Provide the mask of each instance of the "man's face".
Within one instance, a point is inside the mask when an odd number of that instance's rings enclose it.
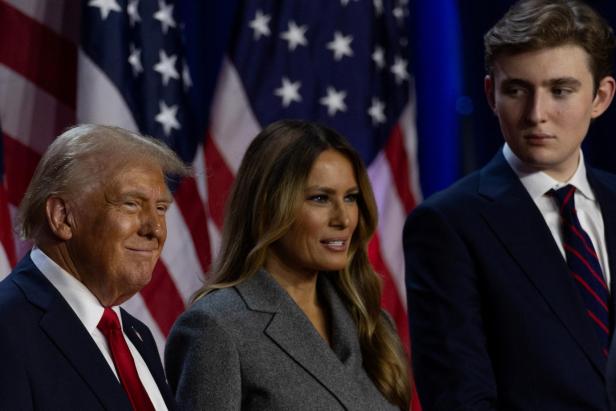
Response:
[[[542,171],[561,181],[567,181],[576,170],[579,157],[579,148],[588,131],[590,121],[603,113],[610,104],[614,90],[614,78],[608,77],[601,80],[595,95],[592,74],[589,68],[589,57],[586,51],[577,45],[565,45],[556,47],[497,57],[492,75],[485,78],[485,89],[488,100],[499,121],[504,138],[514,153],[531,168]]]
[[[69,259],[69,270],[89,288],[104,305],[116,305],[131,297],[150,281],[152,272],[162,250],[166,237],[166,227],[165,214],[172,200],[165,183],[163,172],[158,165],[147,161],[137,165],[121,167],[112,172],[97,186],[76,200],[71,207],[72,221],[72,236],[66,243]]]

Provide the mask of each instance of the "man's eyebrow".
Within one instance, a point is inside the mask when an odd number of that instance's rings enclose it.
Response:
[[[568,86],[577,87],[581,86],[581,81],[576,78],[572,77],[563,77],[561,78],[557,78],[549,80],[549,85],[556,86],[554,85],[560,86],[564,86],[564,85]]]
[[[130,190],[120,194],[120,198],[124,199],[127,198],[138,198],[144,200],[149,197],[143,192],[138,190]],[[173,199],[172,195],[165,189],[165,193],[160,196],[155,202],[161,202],[172,203]]]
[[[582,82],[578,79],[573,77],[561,77],[549,79],[543,82],[543,85],[548,86],[563,86],[580,87]],[[513,86],[532,87],[531,83],[525,80],[517,78],[509,78],[503,80],[501,84],[504,87],[509,86]]]
[[[505,79],[501,82],[501,86],[517,86],[530,87],[531,83],[525,80],[517,78],[507,78],[509,79]]]

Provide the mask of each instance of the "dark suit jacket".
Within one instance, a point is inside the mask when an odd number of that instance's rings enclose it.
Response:
[[[22,259],[9,276],[0,283],[0,409],[9,411],[16,410],[132,410],[128,397],[95,343],[74,312],[59,293],[34,265],[28,255]],[[151,333],[145,325],[122,310],[122,321],[128,337],[139,351],[148,366],[169,409],[173,409],[173,399],[166,382],[159,356]]]
[[[541,214],[502,154],[498,154],[486,167],[427,200],[410,215],[404,229],[404,241],[409,318],[415,378],[424,411],[439,410],[607,410],[606,361],[568,268]],[[588,168],[587,176],[602,209],[613,290],[616,271],[616,176]],[[612,298],[611,311],[615,312]]]
[[[165,352],[165,362],[170,384],[176,395],[180,409],[187,410],[306,410],[397,410],[378,391],[363,369],[361,351],[354,322],[334,288],[324,275],[319,278],[319,288],[331,311],[332,348],[323,340],[297,305],[266,271],[261,270],[251,278],[237,286],[212,292],[196,302],[177,320],[170,334]]]

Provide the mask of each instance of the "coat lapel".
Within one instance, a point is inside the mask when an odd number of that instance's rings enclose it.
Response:
[[[603,375],[605,371],[605,359],[602,355],[591,324],[585,315],[585,311],[573,281],[568,272],[568,268],[541,214],[517,176],[506,162],[503,156],[500,152],[481,172],[479,193],[489,200],[481,211],[483,217],[523,271],[538,290],[556,315],[599,372]]]
[[[148,367],[169,410],[175,409],[175,403],[167,382],[156,346],[150,332],[138,321],[123,309],[121,309],[123,329],[125,334],[139,352]]]
[[[106,409],[123,410],[130,410],[131,406],[120,384],[102,355],[96,344],[70,307],[57,291],[32,263],[28,256],[15,268],[16,274],[14,281],[22,290],[31,303],[41,308],[43,312],[40,323],[41,329],[58,348],[66,359],[82,378]]]
[[[615,316],[616,312],[616,298],[613,297],[616,285],[616,193],[615,189],[616,185],[616,178],[610,174],[607,178],[600,175],[606,175],[588,167],[587,172],[587,176],[600,206],[603,219],[610,274],[611,290],[611,298],[612,320]],[[612,322],[612,329],[614,328],[613,321]]]
[[[272,313],[272,318],[264,330],[265,334],[285,353],[311,375],[339,401],[348,410],[362,395],[349,380],[347,366],[350,362],[355,363],[356,356],[347,358],[346,365],[338,358],[334,352],[320,336],[305,315],[290,297],[270,276],[267,272],[261,270],[249,280],[236,287],[251,310]],[[333,317],[340,315],[339,311]]]

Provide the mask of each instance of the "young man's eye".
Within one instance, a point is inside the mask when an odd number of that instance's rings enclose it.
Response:
[[[552,90],[552,94],[557,97],[563,97],[568,95],[572,93],[572,90],[568,88],[555,88],[553,89]]]
[[[515,97],[521,96],[521,95],[525,94],[525,90],[523,88],[519,87],[508,87],[504,89],[504,94],[508,96]]]

